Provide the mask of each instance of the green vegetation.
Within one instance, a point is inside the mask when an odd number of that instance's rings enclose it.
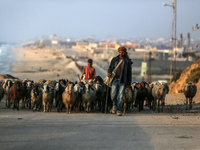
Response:
[[[189,138],[193,138],[193,136],[179,136],[175,138],[184,138],[188,139]]]
[[[182,71],[181,71],[177,73],[173,76],[173,77],[171,81],[171,82],[176,81],[180,78]]]
[[[200,78],[200,67],[196,68],[192,70],[191,71],[191,72],[186,81],[186,83],[192,82],[193,83],[197,83]]]

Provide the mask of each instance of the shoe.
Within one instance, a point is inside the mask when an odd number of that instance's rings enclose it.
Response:
[[[121,111],[117,111],[117,116],[122,116],[122,112]]]
[[[114,115],[116,112],[117,108],[114,104],[111,111]]]

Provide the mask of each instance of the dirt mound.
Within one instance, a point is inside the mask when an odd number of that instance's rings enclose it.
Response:
[[[175,82],[172,82],[169,86],[169,93],[177,93],[181,92],[181,91],[186,83],[186,81],[192,70],[198,68],[200,65],[200,59],[198,60],[193,64],[189,66],[184,70],[182,72],[179,79]],[[194,96],[194,101],[196,102],[200,102],[200,100],[198,100],[198,98],[200,95],[200,78],[197,83],[195,83],[197,87],[197,92],[195,98]]]
[[[0,74],[0,80],[9,79],[17,79],[17,78],[9,74]]]

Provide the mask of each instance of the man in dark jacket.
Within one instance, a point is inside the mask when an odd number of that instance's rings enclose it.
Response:
[[[119,55],[113,58],[111,61],[108,71],[108,77],[110,77],[112,72],[120,61],[122,58],[123,60],[123,61],[119,66],[116,71],[116,75],[112,83],[111,92],[111,98],[113,102],[112,114],[117,112],[118,117],[119,116],[122,116],[122,110],[123,98],[125,90],[125,88],[129,88],[130,90],[132,79],[132,68],[131,66],[132,62],[129,58],[127,54],[127,49],[124,47],[122,46],[118,48]],[[117,101],[117,97],[118,95],[118,99]]]

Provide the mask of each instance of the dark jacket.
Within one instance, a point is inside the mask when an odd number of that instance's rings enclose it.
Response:
[[[124,86],[131,85],[132,79],[132,71],[131,62],[128,58],[124,57],[123,60],[121,72],[120,77],[120,83],[124,83],[126,85]],[[109,74],[110,72],[110,75],[116,66],[119,60],[119,55],[115,57],[111,60],[111,61],[108,71]]]

